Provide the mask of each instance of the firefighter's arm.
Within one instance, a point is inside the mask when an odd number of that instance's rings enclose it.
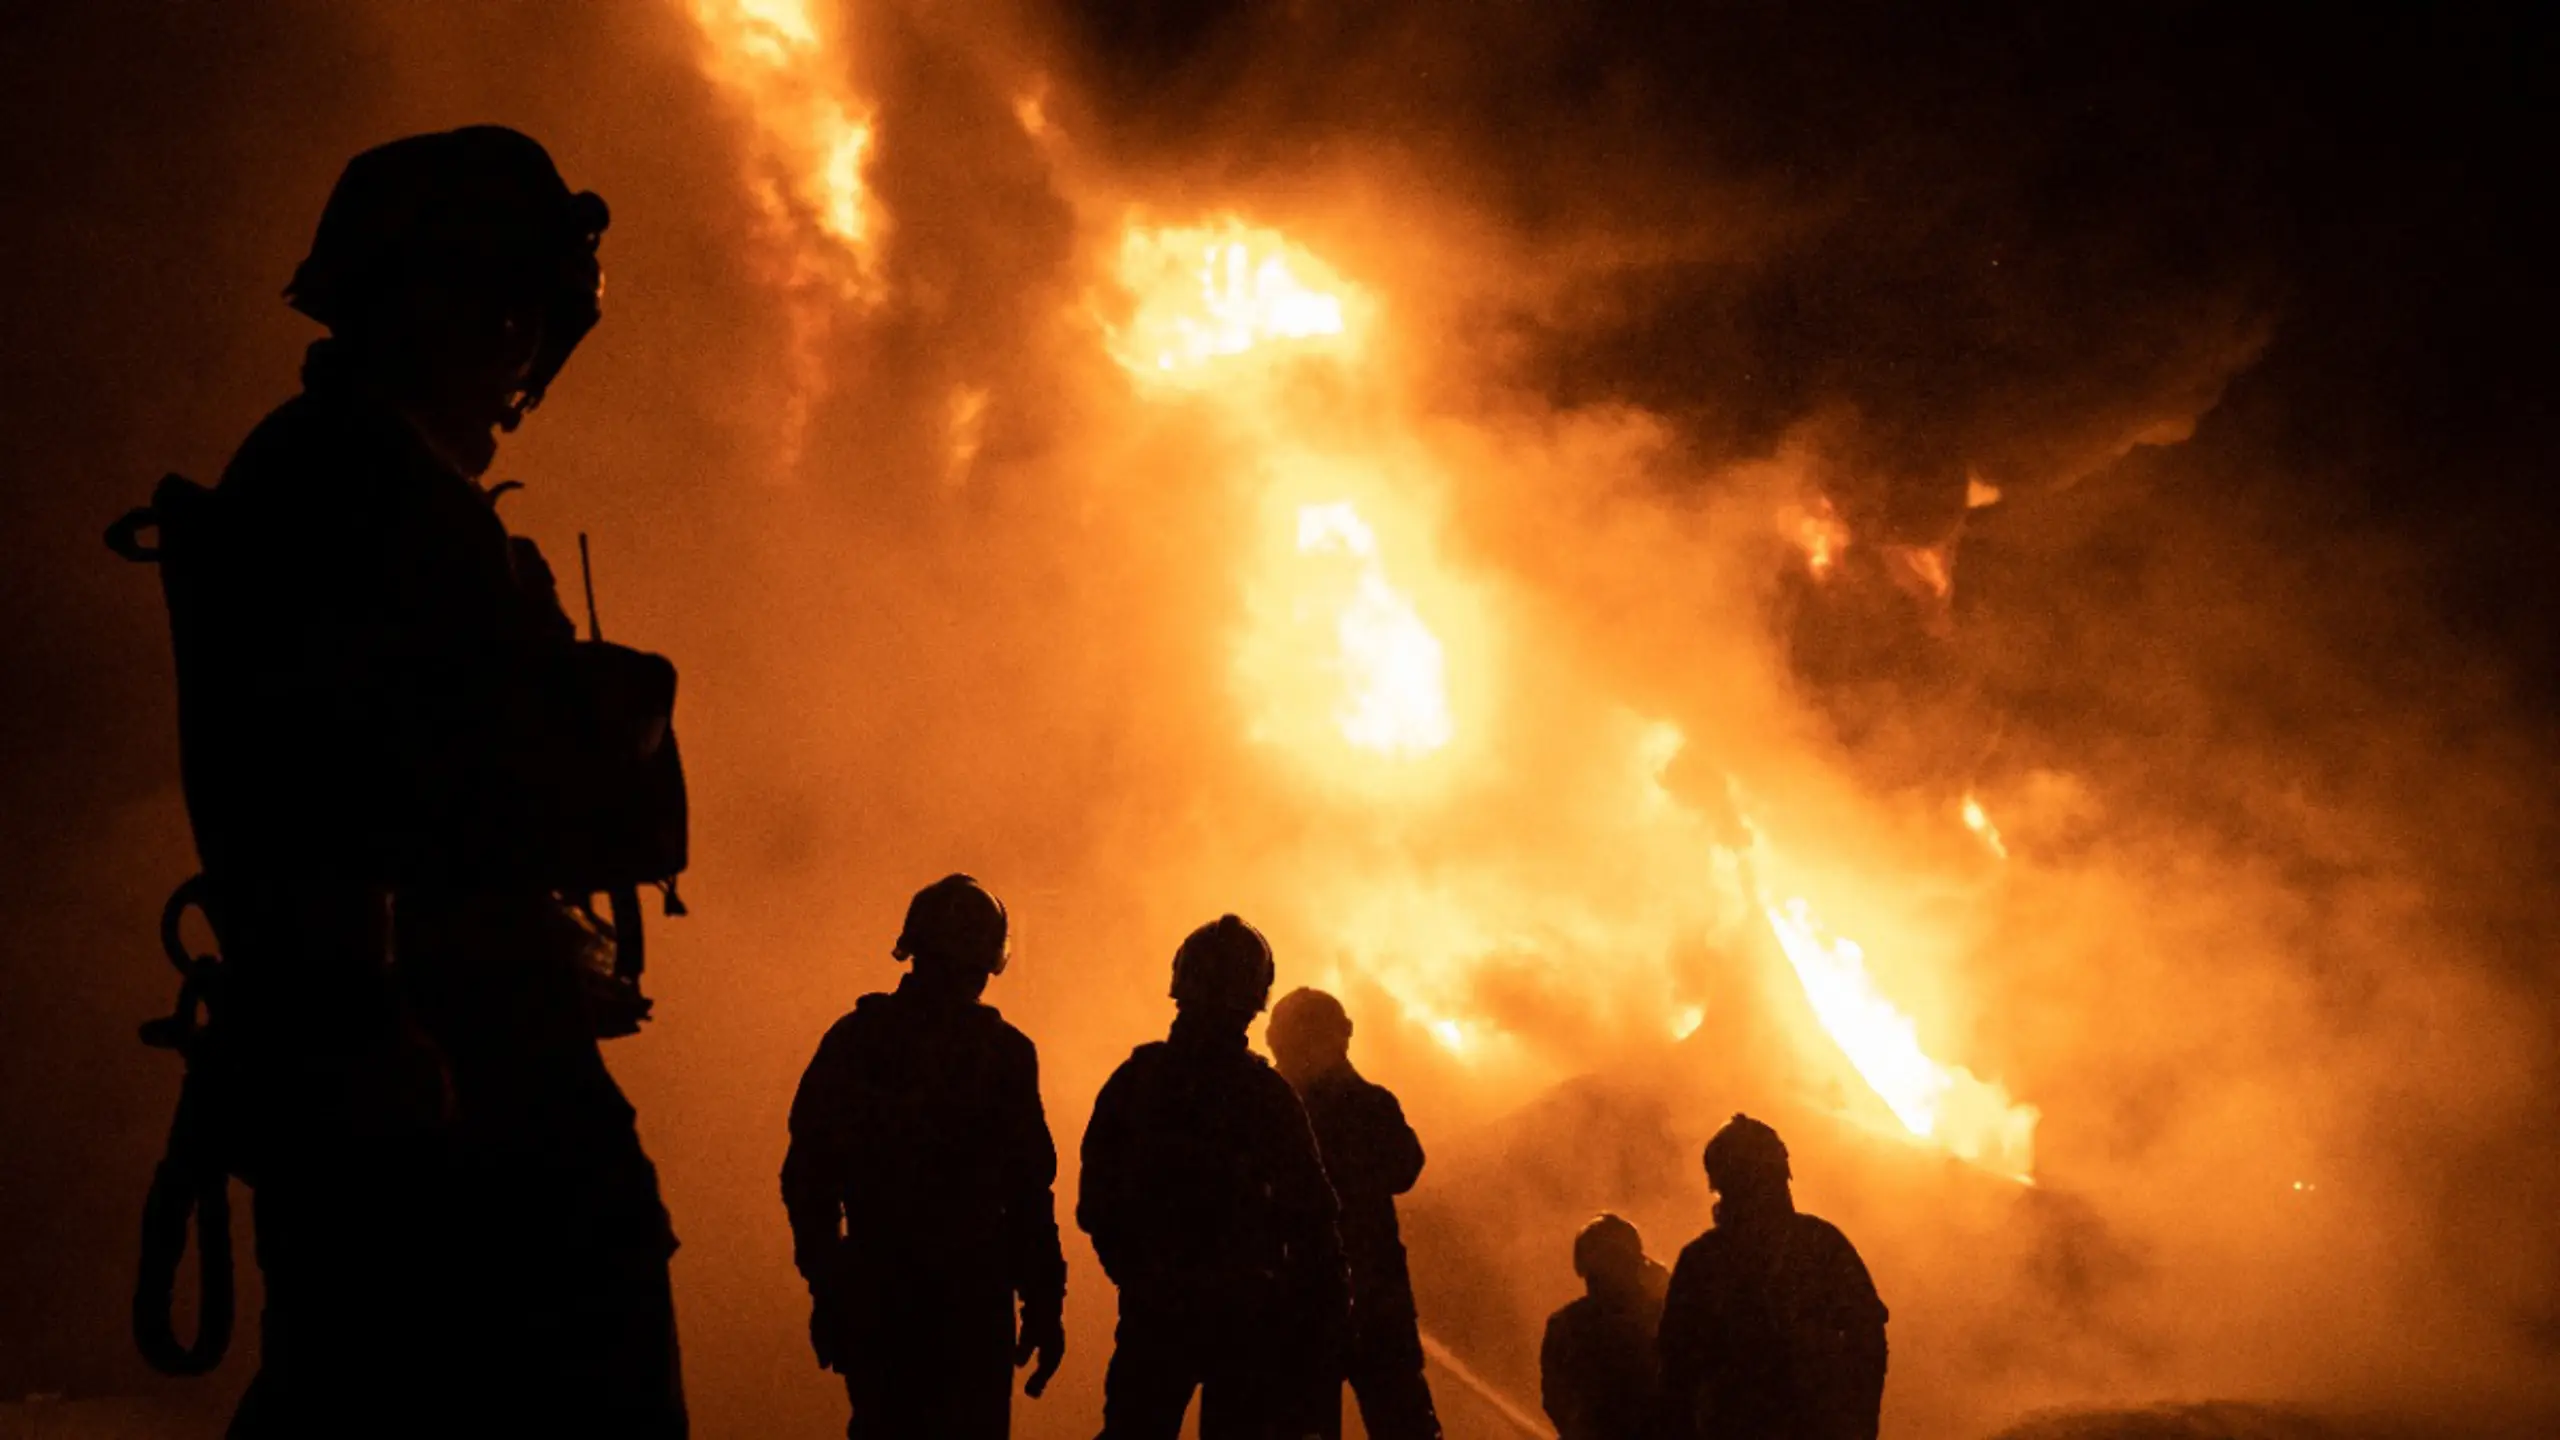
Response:
[[[826,1284],[844,1234],[844,1192],[849,1179],[844,1115],[840,1112],[852,1047],[845,1023],[841,1022],[827,1034],[801,1079],[789,1116],[789,1142],[780,1176],[782,1198],[793,1234],[795,1264],[814,1293]]]
[[[1287,1213],[1294,1217],[1296,1232],[1292,1248],[1302,1264],[1305,1292],[1327,1324],[1348,1326],[1351,1299],[1347,1263],[1339,1235],[1339,1203],[1325,1169],[1320,1149],[1296,1092],[1274,1073],[1270,1090],[1276,1144],[1274,1185]]]
[[[1015,1361],[1017,1368],[1037,1358],[1039,1364],[1025,1385],[1027,1394],[1038,1397],[1063,1361],[1065,1346],[1062,1315],[1067,1274],[1055,1214],[1056,1151],[1040,1096],[1036,1050],[1024,1039],[1012,1086],[1007,1154],[1012,1171],[1006,1210],[1013,1282],[1021,1303],[1021,1322]]]
[[[1375,1172],[1390,1194],[1400,1195],[1409,1192],[1418,1181],[1425,1166],[1425,1154],[1418,1136],[1407,1120],[1396,1097],[1381,1087],[1374,1092],[1374,1111],[1370,1128],[1376,1145]]]
[[[1128,1284],[1131,1258],[1123,1247],[1130,1218],[1128,1163],[1129,1144],[1125,1068],[1113,1074],[1096,1099],[1080,1149],[1079,1190],[1075,1218],[1080,1229],[1089,1236],[1106,1274],[1117,1284]]]
[[[1581,1440],[1585,1433],[1582,1423],[1584,1402],[1574,1383],[1573,1358],[1568,1351],[1567,1336],[1560,1315],[1550,1318],[1544,1331],[1540,1355],[1541,1404],[1544,1410],[1556,1426],[1560,1440]]]
[[[1845,1236],[1840,1236],[1829,1266],[1834,1328],[1841,1348],[1845,1399],[1856,1434],[1874,1436],[1888,1367],[1887,1323],[1889,1315],[1860,1256]]]
[[[1657,1331],[1657,1351],[1664,1403],[1663,1432],[1674,1440],[1688,1440],[1694,1434],[1697,1396],[1704,1382],[1707,1360],[1705,1349],[1704,1280],[1693,1252],[1684,1251],[1674,1268]]]

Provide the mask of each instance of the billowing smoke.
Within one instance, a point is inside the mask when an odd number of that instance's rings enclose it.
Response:
[[[289,382],[302,331],[273,299],[342,157],[391,134],[482,119],[521,125],[613,204],[606,321],[496,471],[531,482],[506,513],[560,560],[590,531],[606,632],[675,655],[698,809],[694,913],[657,946],[658,1023],[610,1051],[668,1181],[695,1420],[706,1435],[825,1430],[842,1401],[808,1362],[773,1177],[791,1083],[828,1020],[894,972],[885,952],[908,891],[966,867],[1014,905],[1022,960],[990,997],[1042,1042],[1051,1119],[1069,1155],[1102,1076],[1165,1021],[1164,962],[1189,924],[1237,908],[1273,931],[1284,981],[1341,988],[1368,1071],[1403,1092],[1436,1159],[1408,1214],[1426,1323],[1485,1378],[1529,1398],[1537,1321],[1570,1291],[1569,1228],[1602,1204],[1633,1215],[1663,1258],[1706,1221],[1696,1145],[1736,1107],[1770,1113],[1797,1143],[1801,1198],[1859,1238],[1895,1312],[1894,1434],[1963,1436],[2041,1404],[2231,1395],[2349,1405],[2519,1398],[2552,1359],[2560,1279],[2550,1240],[2549,765],[2532,688],[2506,679],[2533,628],[2470,623],[2511,581],[2461,585],[2504,492],[2465,480],[2446,521],[2405,513],[2416,470],[2525,467],[2548,455],[2451,404],[2388,410],[2371,391],[2464,326],[2366,283],[2484,217],[2387,150],[2350,165],[2333,124],[2404,37],[2363,35],[2340,61],[2274,18],[2011,9],[1958,24],[1909,6],[1228,5],[668,4],[565,16],[501,6],[54,18],[52,79],[17,91],[16,274],[56,275],[12,322],[11,469],[79,483],[10,497],[35,622],[7,635],[12,683],[10,810],[77,822],[9,837],[12,974],[41,999],[10,1019],[6,1094],[85,1097],[12,1113],[10,1139],[54,1160],[5,1202],[18,1285],[64,1319],[11,1328],[7,1383],[89,1392],[135,1386],[118,1337],[128,1226],[170,1088],[123,1028],[162,1000],[145,925],[186,860],[154,597],[89,549],[94,528],[171,465],[204,475]],[[1230,223],[1284,240],[1348,307],[1342,340],[1283,346],[1242,390],[1171,391],[1129,364],[1125,236]],[[1829,1039],[1763,912],[1794,897],[1856,942],[1930,1056],[2035,1109],[2033,1187],[1920,1142]],[[1374,573],[1438,646],[1448,735],[1419,759],[1340,744],[1326,627]],[[1070,1366],[1023,1433],[1091,1430],[1112,1305],[1091,1257],[1071,1247]],[[1453,1395],[1453,1433],[1500,1433]]]

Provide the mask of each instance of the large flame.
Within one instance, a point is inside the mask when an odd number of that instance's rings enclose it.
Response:
[[[1430,553],[1431,508],[1415,502],[1410,446],[1374,438],[1379,426],[1323,424],[1346,387],[1293,388],[1265,383],[1271,362],[1296,358],[1354,367],[1362,363],[1366,302],[1325,263],[1286,236],[1227,215],[1198,226],[1125,231],[1115,276],[1130,298],[1127,319],[1109,332],[1111,351],[1144,392],[1213,405],[1256,453],[1270,535],[1238,654],[1250,729],[1331,779],[1365,776],[1364,803],[1397,806],[1393,776],[1451,749],[1465,717],[1452,703],[1442,629],[1461,620],[1483,625],[1482,608]],[[1633,718],[1597,743],[1624,747],[1626,788],[1575,801],[1624,812],[1603,827],[1627,872],[1658,874],[1673,894],[1719,879],[1745,906],[1762,912],[1825,1034],[1909,1133],[2005,1174],[2028,1175],[2036,1111],[1921,1047],[1918,1023],[1884,995],[1855,943],[1825,931],[1805,901],[1754,895],[1749,857],[1721,843],[1660,781],[1685,739],[1676,726]],[[1482,1059],[1502,1028],[1475,1011],[1477,971],[1541,949],[1658,968],[1714,908],[1675,903],[1639,919],[1591,897],[1516,883],[1521,856],[1500,853],[1473,867],[1451,855],[1414,870],[1380,872],[1355,864],[1327,879],[1321,906],[1334,944],[1357,957],[1409,1021],[1461,1059]],[[1786,518],[1812,572],[1827,573],[1850,537],[1830,503],[1818,496]],[[1685,1037],[1705,1012],[1664,993],[1659,1033]],[[1326,454],[1311,435],[1370,436]],[[1446,597],[1434,626],[1415,596]],[[1369,824],[1395,823],[1392,809],[1365,811]]]
[[[1407,598],[1389,582],[1379,558],[1375,534],[1349,501],[1305,505],[1299,510],[1297,549],[1308,556],[1341,556],[1353,564],[1351,587],[1332,613],[1342,691],[1336,714],[1343,739],[1362,749],[1395,756],[1425,753],[1447,745],[1453,730],[1443,672],[1443,647]]]
[[[764,231],[769,281],[784,294],[789,320],[789,389],[782,397],[778,442],[785,471],[796,463],[816,403],[827,387],[827,346],[839,308],[879,298],[878,256],[885,219],[866,183],[865,167],[875,139],[871,109],[852,89],[842,39],[822,25],[812,0],[685,0],[702,40],[703,72],[736,104],[747,124],[750,159],[745,176]]]
[[[1866,968],[1864,949],[1854,941],[1829,932],[1802,897],[1763,903],[1769,924],[1819,1021],[1856,1070],[1912,1135],[1937,1142],[1961,1157],[2021,1178],[2032,1172],[2032,1136],[2039,1115],[2033,1107],[2016,1104],[2001,1086],[1980,1080],[1966,1068],[1938,1063],[1921,1046],[1915,1021],[1884,995]]]
[[[1112,338],[1116,357],[1135,373],[1182,384],[1207,385],[1220,378],[1211,366],[1256,353],[1341,353],[1349,344],[1348,310],[1354,302],[1332,269],[1275,231],[1252,227],[1232,215],[1197,226],[1161,228],[1129,227],[1122,240],[1115,278],[1135,303],[1133,312]]]
[[[756,162],[750,173],[751,190],[768,224],[801,266],[830,271],[839,284],[851,288],[868,269],[881,221],[865,185],[863,170],[874,137],[870,110],[852,91],[841,46],[822,28],[809,0],[690,0],[690,11],[704,40],[705,72],[740,106],[753,126]],[[826,242],[818,248],[798,243],[811,235]]]

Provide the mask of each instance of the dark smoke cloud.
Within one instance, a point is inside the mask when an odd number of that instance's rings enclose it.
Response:
[[[1102,106],[1132,151],[1205,175],[1321,170],[1346,158],[1406,174],[1449,203],[1481,213],[1525,253],[1557,268],[1477,317],[1515,380],[1568,405],[1629,401],[1680,419],[1708,461],[1769,453],[1791,429],[1823,421],[1835,487],[1863,527],[1929,543],[1952,531],[1970,470],[2005,486],[2069,482],[2141,439],[2177,435],[2257,349],[2283,288],[2282,169],[2306,122],[2299,68],[2279,64],[2294,36],[2175,7],[1990,7],[1953,18],[1910,6],[1836,3],[1804,6],[1642,4],[1590,7],[1496,4],[1094,6],[1079,11]]]

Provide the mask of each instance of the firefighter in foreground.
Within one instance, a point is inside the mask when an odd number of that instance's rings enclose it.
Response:
[[[1246,1030],[1267,1002],[1275,971],[1271,948],[1255,929],[1231,914],[1195,931],[1178,948],[1171,991],[1178,1009],[1167,1040],[1139,1046],[1100,1092],[1083,1142],[1078,1221],[1120,1293],[1116,1348],[1106,1376],[1105,1440],[1174,1440],[1196,1388],[1204,1440],[1300,1440],[1323,1429],[1314,1399],[1323,1376],[1337,1375],[1349,1301],[1334,1198],[1300,1100],[1287,1082],[1248,1047]]]
[[[1875,1440],[1887,1365],[1886,1310],[1853,1244],[1831,1224],[1794,1209],[1788,1153],[1773,1128],[1739,1113],[1706,1146],[1703,1163],[1716,1198],[1713,1226],[1680,1254],[1665,1299],[1659,1331],[1660,1369],[1672,1435],[1700,1440]]]
[[[1645,1253],[1637,1227],[1614,1214],[1602,1213],[1579,1231],[1573,1245],[1573,1268],[1586,1285],[1586,1294],[1556,1311],[1547,1324],[1541,1349],[1541,1399],[1562,1440],[1647,1440],[1657,1434],[1661,1401],[1656,1339],[1670,1275]]]
[[[600,1058],[587,969],[600,937],[561,903],[556,821],[573,808],[553,783],[576,744],[556,701],[575,686],[574,635],[537,553],[509,535],[479,477],[597,318],[604,202],[568,189],[540,145],[513,130],[481,127],[396,141],[356,158],[336,186],[287,298],[330,332],[307,353],[302,391],[254,430],[202,506],[222,518],[198,537],[206,608],[181,619],[182,756],[212,919],[226,958],[224,1147],[255,1191],[257,1254],[267,1282],[260,1367],[231,1428],[234,1436],[491,1433],[681,1436],[686,1427],[666,1266],[674,1241],[628,1105]]]
[[[852,1407],[850,1438],[1000,1440],[1010,1432],[1012,1371],[1038,1357],[1026,1389],[1037,1398],[1064,1358],[1062,1315],[1066,1275],[1054,1213],[1055,1150],[1040,1098],[1036,1047],[979,997],[1008,960],[1008,916],[999,902],[973,879],[955,873],[915,895],[893,953],[913,967],[894,991],[865,996],[827,1033],[794,1098],[782,1184],[798,1264],[812,1295],[811,1337],[820,1365],[843,1373]]]
[[[1364,1427],[1373,1440],[1438,1440],[1440,1427],[1424,1372],[1425,1358],[1394,1198],[1412,1190],[1425,1164],[1424,1151],[1393,1093],[1361,1076],[1348,1058],[1353,1023],[1338,1000],[1324,991],[1299,988],[1273,1006],[1266,1038],[1277,1068],[1300,1096],[1340,1207],[1339,1227],[1350,1279],[1353,1321],[1338,1377],[1324,1377],[1319,1402],[1329,1438],[1341,1432],[1340,1386],[1347,1382],[1357,1399]]]

